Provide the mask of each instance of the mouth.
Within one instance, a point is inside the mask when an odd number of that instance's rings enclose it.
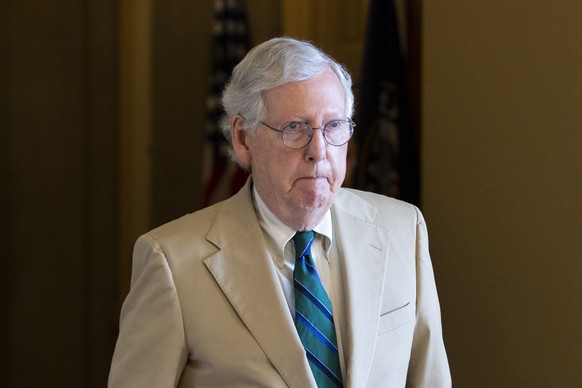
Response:
[[[296,179],[295,183],[298,184],[318,185],[319,184],[327,183],[328,181],[327,177],[323,176],[304,176],[306,177],[301,177],[297,179]]]
[[[306,177],[301,177],[296,180],[311,180],[328,179],[324,176],[304,176]]]

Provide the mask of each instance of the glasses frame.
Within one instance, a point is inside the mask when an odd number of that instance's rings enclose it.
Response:
[[[354,129],[356,125],[352,119],[335,119],[327,122],[321,127],[314,128],[307,123],[300,122],[294,121],[290,121],[282,124],[280,128],[276,128],[269,125],[262,121],[259,121],[259,123],[280,134],[281,140],[284,145],[288,148],[294,150],[300,150],[308,146],[312,141],[315,130],[321,130],[326,143],[332,146],[339,147],[344,145],[348,143],[354,133]],[[306,144],[298,148],[291,147],[285,143],[283,138],[283,134],[285,130],[289,125],[294,123],[306,126],[310,129],[308,133],[308,137],[309,139]],[[326,134],[326,130],[327,126],[333,122],[337,122],[337,121],[349,123],[351,131],[349,136],[347,140],[340,144],[333,144],[327,139]]]

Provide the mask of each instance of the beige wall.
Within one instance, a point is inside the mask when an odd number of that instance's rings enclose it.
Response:
[[[443,0],[438,2],[424,1],[423,34],[423,207],[430,228],[433,258],[441,295],[445,332],[455,385],[459,387],[582,387],[582,186],[582,2],[574,0],[536,2],[495,0],[485,1]]]

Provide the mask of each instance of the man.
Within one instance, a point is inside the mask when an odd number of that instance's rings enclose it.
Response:
[[[109,380],[110,387],[310,387],[321,386],[370,387],[448,387],[451,383],[441,330],[439,306],[429,254],[426,230],[421,213],[411,205],[376,194],[340,188],[346,172],[347,143],[353,133],[351,76],[338,64],[309,43],[278,37],[255,47],[237,67],[223,94],[225,134],[233,145],[233,157],[253,174],[243,189],[232,198],[169,223],[139,238],[135,246],[131,290],[122,309],[120,331]]]

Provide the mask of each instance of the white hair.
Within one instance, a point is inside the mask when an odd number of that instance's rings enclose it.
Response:
[[[344,91],[346,111],[346,117],[351,119],[354,108],[354,100],[351,76],[344,67],[311,43],[287,37],[279,37],[266,41],[250,50],[243,60],[236,66],[231,77],[222,94],[222,102],[225,112],[221,125],[224,136],[231,144],[231,118],[235,115],[241,115],[244,119],[245,129],[250,132],[256,131],[265,113],[264,109],[263,92],[291,82],[295,82],[313,79],[322,74],[326,68],[331,68],[338,78]],[[234,152],[230,152],[232,159],[240,163]]]

